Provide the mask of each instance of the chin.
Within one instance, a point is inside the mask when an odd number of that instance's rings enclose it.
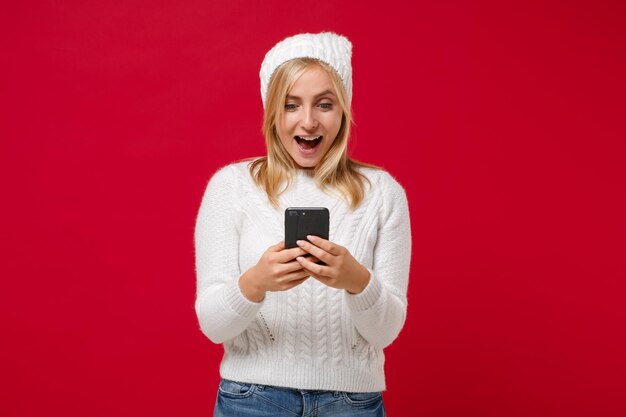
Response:
[[[296,164],[299,168],[315,168],[319,161],[310,161],[304,160],[306,161],[302,161],[295,159],[294,160]]]

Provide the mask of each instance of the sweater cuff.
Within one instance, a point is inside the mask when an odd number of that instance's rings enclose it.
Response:
[[[364,311],[374,306],[381,296],[383,288],[380,282],[370,270],[370,280],[368,284],[362,292],[357,294],[351,294],[345,290],[344,292],[350,309],[356,312]]]
[[[238,279],[235,279],[225,288],[224,295],[225,302],[230,309],[240,316],[247,317],[255,315],[263,303],[262,301],[258,303],[248,300],[243,294],[238,284]]]

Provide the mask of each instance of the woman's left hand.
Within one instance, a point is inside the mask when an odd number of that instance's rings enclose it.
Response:
[[[339,289],[344,289],[353,294],[357,294],[363,291],[368,284],[370,279],[370,272],[354,258],[347,249],[328,240],[315,236],[307,236],[309,242],[302,240],[297,241],[298,246],[316,258],[324,262],[327,265],[320,265],[311,261],[306,258],[301,256],[296,258],[300,265],[311,274],[311,276],[328,286]]]

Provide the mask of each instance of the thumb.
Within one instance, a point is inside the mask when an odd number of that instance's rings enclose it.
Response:
[[[285,248],[285,245],[284,241],[282,241],[277,244],[270,247],[270,251],[276,252],[280,252],[281,251]]]

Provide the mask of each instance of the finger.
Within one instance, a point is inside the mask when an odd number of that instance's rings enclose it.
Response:
[[[307,252],[326,263],[330,263],[332,260],[332,255],[326,251],[309,242],[302,240],[298,240],[297,243],[299,247],[303,249]]]
[[[322,276],[320,276],[316,274],[312,273],[309,271],[311,277],[321,281],[323,284],[325,279],[326,280],[330,279],[330,278]]]
[[[303,280],[308,278],[311,276],[310,272],[305,270],[301,268],[301,269],[285,275],[281,280],[285,283],[291,282],[294,281]]]
[[[291,289],[305,282],[305,281],[310,278],[307,275],[307,277],[299,279],[294,280],[289,282],[289,284],[285,286],[285,289]]]
[[[294,258],[293,260],[279,265],[277,267],[277,274],[282,275],[295,271],[302,270],[302,265]],[[321,262],[317,258],[311,255],[307,256],[305,251],[304,257],[311,262],[316,263]]]
[[[299,255],[296,259],[304,269],[308,271],[312,274],[323,276],[331,276],[332,270],[330,267],[322,265],[317,264],[309,261],[305,258]]]
[[[304,255],[306,253],[303,249],[299,247],[294,247],[296,248],[284,249],[282,250],[276,258],[277,262],[284,263],[286,263],[295,259],[296,257]]]
[[[292,261],[278,265],[276,270],[278,275],[285,275],[294,272],[302,270],[302,267],[299,262],[298,262],[294,259]]]
[[[285,246],[284,240],[270,247],[269,250],[271,252],[279,252],[283,250]]]
[[[332,242],[328,240],[312,235],[308,235],[307,238],[312,244],[322,249],[328,253],[336,256],[342,254],[343,247]]]
[[[290,274],[286,275],[286,279],[290,281],[298,280],[307,278],[311,276],[311,273],[305,269],[300,269],[300,270],[293,272]]]
[[[321,276],[313,274],[311,274],[311,277],[319,281],[323,284],[329,286],[330,282],[332,279],[332,278],[325,276]]]

